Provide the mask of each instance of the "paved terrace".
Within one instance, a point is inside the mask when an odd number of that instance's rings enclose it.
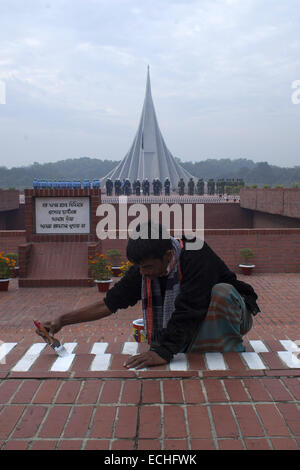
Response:
[[[123,363],[128,354],[136,352],[137,344],[132,344],[131,321],[141,316],[140,306],[123,310],[101,321],[64,328],[57,336],[71,352],[67,360],[59,360],[51,348],[40,341],[34,332],[32,319],[48,320],[71,309],[81,307],[100,298],[97,288],[34,288],[18,289],[16,279],[12,280],[7,293],[0,293],[0,340],[6,344],[1,348],[0,367],[0,449],[111,449],[163,450],[178,449],[300,449],[300,361],[293,351],[300,336],[300,274],[258,274],[251,277],[238,277],[251,283],[259,295],[259,302],[262,312],[255,317],[253,328],[245,338],[246,353],[179,355],[167,366],[138,371],[124,369]]]

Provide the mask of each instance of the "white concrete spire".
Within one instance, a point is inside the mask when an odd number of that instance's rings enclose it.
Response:
[[[150,68],[148,64],[147,72],[146,92],[141,116],[137,132],[130,149],[121,162],[102,179],[104,182],[108,177],[113,180],[120,179],[128,179],[132,182],[137,179],[141,180],[148,178],[150,184],[154,178],[159,178],[162,182],[168,177],[171,183],[171,188],[177,188],[179,179],[183,178],[186,184],[192,175],[188,172],[180,165],[176,161],[166,145],[160,130],[157,119],[151,93],[150,72]]]

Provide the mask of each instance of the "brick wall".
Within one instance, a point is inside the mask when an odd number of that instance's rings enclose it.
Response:
[[[242,262],[239,253],[239,248],[251,248],[255,255],[253,262],[256,266],[255,272],[259,273],[270,272],[300,272],[300,229],[234,229],[226,230],[221,229],[217,230],[205,230],[205,240],[211,247],[225,262],[232,271],[239,273],[238,265]],[[125,257],[127,240],[114,240],[108,239],[102,241],[102,251],[103,253],[109,249],[114,248],[120,249]]]
[[[256,266],[255,272],[259,273],[268,272],[279,272],[283,273],[294,272],[300,272],[300,229],[252,229],[250,230],[209,230],[205,231],[205,240],[233,271],[238,272],[238,266],[242,261],[239,255],[239,248],[250,248],[256,256],[251,260]]]
[[[276,214],[271,214],[263,212],[257,211],[250,211],[252,214],[252,228],[300,228],[300,218],[294,218],[283,216]]]
[[[300,219],[300,188],[293,189],[289,188],[243,188],[240,193],[240,207],[268,213],[276,214],[288,217]]]
[[[19,191],[17,190],[6,190],[0,189],[0,211],[7,211],[17,209],[19,206]]]
[[[18,252],[18,247],[26,241],[26,237],[25,230],[16,230],[12,231],[4,230],[0,230],[0,253],[1,251],[8,252]]]
[[[25,222],[26,238],[28,242],[90,242],[97,241],[96,232],[96,226],[99,219],[96,215],[96,210],[101,201],[101,189],[89,189],[84,189],[25,189]],[[63,198],[78,197],[90,197],[90,234],[35,234],[35,197],[41,198],[44,197],[59,197]]]

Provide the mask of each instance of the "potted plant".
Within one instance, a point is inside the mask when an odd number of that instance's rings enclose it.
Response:
[[[121,277],[125,275],[125,274],[130,268],[130,267],[134,264],[129,261],[125,262],[127,263],[121,262],[120,271],[119,275],[117,276]]]
[[[106,255],[108,256],[109,260],[112,265],[112,271],[114,276],[119,276],[119,275],[121,272],[120,268],[121,266],[121,254],[120,250],[116,249],[109,249],[111,250],[107,250]]]
[[[88,263],[90,271],[94,278],[94,282],[97,284],[99,292],[106,292],[109,288],[112,281],[112,269],[111,265],[108,261],[107,256],[100,254],[100,255],[96,253],[96,255],[94,258],[92,257],[89,258]]]
[[[0,291],[6,291],[8,290],[9,282],[11,275],[13,269],[16,263],[15,260],[13,260],[9,258],[4,255],[4,252],[0,252]]]
[[[8,259],[13,260],[15,261],[15,265],[12,269],[11,275],[13,276],[11,277],[17,277],[19,272],[18,259],[18,253],[14,252],[10,252],[5,254],[5,257],[10,258]]]
[[[243,274],[247,275],[251,275],[252,273],[252,271],[255,267],[255,265],[249,263],[249,259],[253,258],[254,256],[254,254],[251,249],[247,248],[242,248],[244,249],[240,249],[239,252],[241,256],[244,260],[244,262],[243,264],[239,264],[239,266]]]

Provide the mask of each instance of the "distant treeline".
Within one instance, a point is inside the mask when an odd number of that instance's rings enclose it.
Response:
[[[211,178],[216,180],[220,178],[243,179],[246,185],[258,184],[258,186],[269,185],[282,185],[289,187],[296,183],[300,184],[300,166],[296,166],[292,168],[284,168],[270,165],[266,162],[255,163],[251,160],[245,158],[235,159],[208,159],[198,162],[183,162],[178,158],[175,159],[196,178],[202,178],[206,181]],[[9,169],[5,167],[0,167],[0,188],[16,188],[21,189],[32,186],[33,179],[64,180],[69,180],[98,179],[103,177],[120,162],[105,159],[82,157],[80,158],[63,160],[53,163],[47,163],[41,164],[36,162],[31,166],[16,167]]]

